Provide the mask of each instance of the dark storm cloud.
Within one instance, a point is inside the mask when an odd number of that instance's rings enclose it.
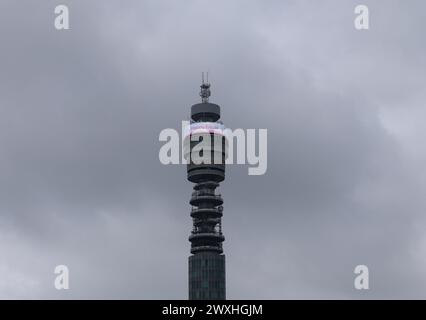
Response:
[[[0,36],[2,40],[0,86],[0,252],[0,297],[85,298],[186,298],[186,260],[188,249],[190,184],[186,182],[184,166],[162,166],[158,159],[158,133],[165,128],[180,128],[180,121],[188,117],[190,104],[197,102],[200,71],[211,71],[212,101],[221,104],[224,122],[231,128],[268,128],[268,172],[263,176],[247,176],[247,167],[230,166],[221,189],[225,200],[224,226],[229,298],[357,298],[424,297],[426,293],[423,225],[424,155],[420,136],[426,134],[418,118],[424,116],[422,85],[425,81],[422,3],[396,1],[366,2],[371,12],[371,30],[359,33],[353,27],[355,1],[287,1],[265,2],[147,1],[69,2],[71,31],[55,31],[53,24],[55,2],[3,1],[1,5]],[[368,264],[371,274],[371,291],[359,293],[353,289],[353,268],[358,264]],[[53,269],[56,264],[68,264],[71,272],[70,291],[60,292],[53,288]]]

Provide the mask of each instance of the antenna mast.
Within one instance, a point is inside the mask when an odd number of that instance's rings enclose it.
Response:
[[[208,71],[206,74],[207,81],[205,83],[204,78],[204,72],[202,72],[202,83],[200,87],[201,88],[200,93],[201,98],[203,103],[207,103],[209,102],[209,98],[211,94],[210,88],[210,84],[208,78]]]

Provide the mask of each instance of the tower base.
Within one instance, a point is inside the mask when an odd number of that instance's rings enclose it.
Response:
[[[201,252],[189,257],[189,300],[226,300],[225,283],[225,255],[212,252]]]

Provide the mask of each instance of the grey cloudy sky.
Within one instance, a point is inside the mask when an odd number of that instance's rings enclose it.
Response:
[[[370,31],[357,31],[354,27],[354,8],[360,1],[224,1],[152,1],[1,0],[0,11],[0,298],[108,298],[187,299],[187,260],[191,225],[189,201],[192,185],[187,181],[184,165],[164,166],[158,161],[159,133],[163,128],[180,128],[181,121],[189,117],[190,105],[199,101],[200,71],[210,70],[212,101],[221,105],[224,123],[231,128],[268,128],[268,172],[262,176],[247,176],[247,166],[229,166],[221,191],[225,200],[223,220],[227,261],[227,297],[236,299],[339,298],[426,298],[426,179],[425,120],[426,47],[424,39],[426,8],[424,1],[361,1],[370,8]],[[53,285],[55,265],[66,264],[70,269],[70,291],[56,291]],[[355,291],[353,268],[360,263],[370,268],[370,291]],[[54,7],[59,4],[69,5],[71,30],[57,31],[54,27]]]

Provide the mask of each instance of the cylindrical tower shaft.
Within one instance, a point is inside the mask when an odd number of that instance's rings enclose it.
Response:
[[[195,183],[190,203],[192,205],[191,216],[193,220],[193,228],[189,238],[191,245],[191,255],[189,259],[189,299],[194,300],[200,299],[204,300],[213,299],[217,300],[226,298],[225,279],[225,257],[223,253],[222,243],[224,239],[221,220],[223,209],[223,201],[221,195],[216,192],[220,182],[225,179],[225,162],[227,143],[226,139],[221,131],[223,124],[218,121],[220,117],[220,106],[207,102],[210,95],[210,84],[202,82],[200,94],[203,102],[192,106],[191,111],[191,122],[189,134],[185,139],[185,152],[188,162],[187,168],[188,180]],[[197,161],[196,157],[203,157],[203,161]],[[204,145],[200,152],[200,143]]]

